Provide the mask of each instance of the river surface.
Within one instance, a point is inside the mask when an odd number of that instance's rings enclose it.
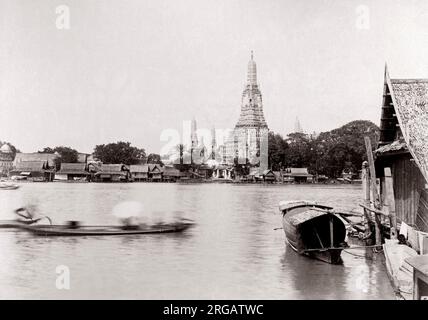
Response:
[[[145,235],[109,237],[38,237],[25,232],[11,229],[0,229],[0,299],[297,299],[395,299],[380,253],[375,259],[365,259],[363,249],[342,252],[344,265],[332,265],[298,255],[286,245],[283,230],[273,230],[281,226],[281,217],[278,213],[278,201],[283,200],[310,199],[328,204],[338,209],[349,210],[357,208],[362,192],[359,186],[283,185],[181,184],[149,183],[109,184],[84,183],[22,183],[20,189],[13,191],[0,191],[0,219],[12,218],[11,208],[31,204],[36,205],[39,211],[50,216],[57,223],[78,219],[86,224],[116,224],[117,220],[111,213],[115,205],[127,201],[139,201],[144,205],[144,213],[167,220],[177,216],[193,219],[197,225],[181,234]],[[69,289],[57,289],[58,278],[66,275],[57,266],[66,266],[69,271]]]

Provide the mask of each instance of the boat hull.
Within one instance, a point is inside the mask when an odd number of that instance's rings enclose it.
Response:
[[[282,219],[283,228],[287,242],[293,250],[300,254],[332,264],[338,264],[342,262],[341,253],[344,243],[346,235],[346,228],[341,219],[329,212],[329,208],[324,206],[308,206],[304,205],[294,208],[286,209],[282,211],[283,216]]]
[[[155,234],[181,232],[189,228],[193,224],[187,223],[178,223],[176,224],[171,224],[147,227],[140,227],[129,229],[125,229],[119,226],[109,226],[105,227],[97,226],[89,227],[91,226],[83,226],[76,228],[69,228],[68,226],[60,225],[19,225],[20,229],[26,230],[36,235],[43,236],[102,236],[125,235]]]

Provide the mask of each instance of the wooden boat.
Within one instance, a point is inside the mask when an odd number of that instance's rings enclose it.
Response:
[[[282,201],[279,205],[280,212],[282,213],[282,219],[283,227],[287,241],[292,249],[301,254],[333,264],[342,263],[341,254],[342,249],[347,246],[345,241],[346,235],[346,228],[344,222],[339,216],[332,212],[333,208],[310,201]]]
[[[189,228],[194,223],[184,222],[176,222],[178,223],[152,225],[152,226],[141,225],[133,226],[79,226],[78,224],[60,225],[40,225],[34,224],[30,225],[26,224],[20,224],[18,228],[29,231],[36,235],[45,236],[98,236],[127,235],[150,234],[181,232]]]
[[[0,190],[15,190],[19,188],[19,185],[13,184],[0,184]]]

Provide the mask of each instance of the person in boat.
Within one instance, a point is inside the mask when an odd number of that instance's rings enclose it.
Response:
[[[131,216],[127,217],[124,217],[120,219],[120,220],[122,224],[122,228],[125,230],[134,230],[138,229],[140,224],[138,222],[135,216]]]
[[[52,222],[50,218],[46,216],[41,216],[37,217],[35,207],[31,206],[27,207],[21,207],[15,210],[15,214],[18,216],[17,221],[21,223],[28,224],[33,224],[38,222],[43,219],[48,219],[49,223],[52,224]]]

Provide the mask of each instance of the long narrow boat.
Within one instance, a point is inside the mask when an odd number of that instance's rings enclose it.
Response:
[[[292,249],[301,254],[333,264],[342,263],[341,252],[346,245],[346,228],[344,222],[336,214],[332,212],[332,207],[327,206],[308,201],[282,201],[279,205],[280,212],[282,213],[282,219],[283,227],[287,241]]]
[[[1,185],[0,183],[0,190],[15,190],[19,188],[19,185],[13,184],[6,184],[2,183]]]
[[[149,226],[142,225],[129,227],[119,226],[94,226],[62,225],[41,225],[33,224],[35,225],[20,224],[18,228],[29,231],[36,235],[45,236],[97,236],[120,235],[156,234],[161,233],[181,232],[189,228],[194,223],[182,222],[175,223]]]

